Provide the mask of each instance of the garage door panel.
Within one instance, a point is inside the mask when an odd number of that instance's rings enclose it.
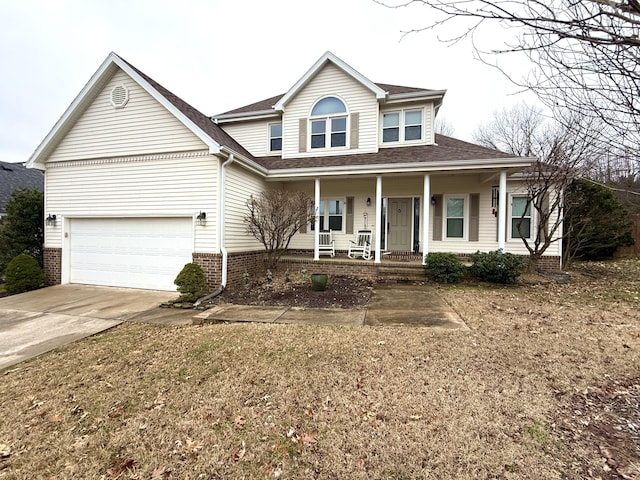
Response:
[[[71,219],[71,251],[70,282],[77,283],[168,290],[175,290],[174,279],[185,264],[191,262],[193,247],[193,230],[191,218],[178,218],[148,219],[136,218],[134,219]]]

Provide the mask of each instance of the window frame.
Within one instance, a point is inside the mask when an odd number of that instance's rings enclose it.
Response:
[[[515,193],[509,195],[509,221],[508,225],[509,231],[509,240],[516,241],[524,239],[520,236],[513,236],[513,221],[521,219],[529,219],[529,236],[525,237],[523,238],[529,240],[532,239],[534,234],[534,211],[533,207],[532,202],[528,204],[529,210],[529,215],[522,217],[520,216],[514,217],[513,210],[513,203],[514,199],[519,198],[527,200],[529,197],[528,195],[523,193],[519,194]]]
[[[327,95],[317,100],[311,108],[308,120],[307,144],[309,145],[309,151],[325,151],[346,150],[350,148],[349,144],[350,140],[350,113],[346,103],[343,99],[336,95]],[[336,98],[341,102],[344,107],[345,111],[341,112],[327,114],[313,115],[311,114],[316,106],[321,102],[328,98]],[[333,130],[333,120],[344,119],[345,130]],[[344,135],[344,145],[332,145],[335,135]],[[324,131],[321,133],[314,133],[313,130],[314,123],[324,123]],[[314,138],[319,138],[321,135],[324,140],[323,146],[314,147]]]
[[[329,203],[338,201],[341,202],[341,229],[339,230],[332,229],[331,231],[337,233],[344,233],[346,224],[346,197],[324,197],[320,199],[320,204],[322,204],[323,208],[318,207],[318,215],[322,217],[324,221],[324,225],[328,227],[329,225],[329,217],[339,215],[329,215]],[[315,222],[311,222],[310,228],[307,230],[312,233],[313,233],[315,229]],[[328,231],[328,229],[323,230],[322,227],[320,231]],[[320,214],[321,210],[324,210],[321,216]]]
[[[467,241],[469,230],[468,222],[469,222],[469,194],[445,194],[443,197],[443,210],[442,214],[443,220],[443,236],[442,234],[443,241]],[[463,217],[449,217],[447,207],[449,199],[462,199],[464,203],[463,206]],[[462,231],[463,235],[460,237],[450,237],[448,234],[447,222],[450,218],[455,219],[462,218]]]
[[[268,153],[278,153],[283,151],[283,126],[282,122],[273,122],[268,124]],[[272,130],[271,130],[273,126],[277,126],[280,125],[280,137],[272,136]],[[280,149],[276,150],[272,148],[272,141],[275,139],[280,139]]]
[[[397,145],[403,143],[412,144],[417,143],[421,143],[425,141],[425,107],[419,107],[417,108],[406,108],[381,112],[382,116],[380,123],[381,127],[380,138],[380,145]],[[407,128],[419,126],[416,124],[407,124],[406,115],[413,112],[420,112],[420,138],[407,140],[406,137]],[[386,115],[398,115],[398,125],[391,127],[385,127],[384,122]],[[398,140],[385,141],[384,134],[386,130],[393,130],[391,129],[398,130]]]

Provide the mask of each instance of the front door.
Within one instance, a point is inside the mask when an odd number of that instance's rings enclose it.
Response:
[[[403,251],[408,252],[412,250],[411,239],[411,225],[412,213],[411,208],[412,202],[412,198],[388,198],[388,221],[387,242],[386,249],[392,251]]]

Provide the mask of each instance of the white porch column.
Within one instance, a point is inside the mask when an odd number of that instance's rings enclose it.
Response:
[[[382,225],[382,178],[380,174],[376,178],[376,220],[375,248],[375,258],[374,263],[378,264],[381,263],[381,235],[383,226]]]
[[[314,233],[314,261],[319,260],[319,244],[320,222],[319,212],[320,198],[320,181],[317,177],[315,180],[315,193],[314,202],[315,210]]]
[[[430,213],[430,200],[431,196],[430,189],[430,175],[425,173],[423,183],[423,205],[422,209],[423,211],[422,215],[423,237],[423,263],[424,265],[426,256],[429,252],[429,235]]]
[[[507,205],[506,201],[507,197],[506,193],[507,185],[507,172],[504,170],[500,172],[499,183],[498,229],[498,249],[506,250],[506,225]]]

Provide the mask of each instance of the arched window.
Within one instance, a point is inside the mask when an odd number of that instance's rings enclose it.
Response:
[[[341,147],[346,147],[347,135],[347,109],[343,101],[336,97],[331,96],[323,98],[316,103],[312,109],[310,122],[311,144],[311,149],[319,149]]]

